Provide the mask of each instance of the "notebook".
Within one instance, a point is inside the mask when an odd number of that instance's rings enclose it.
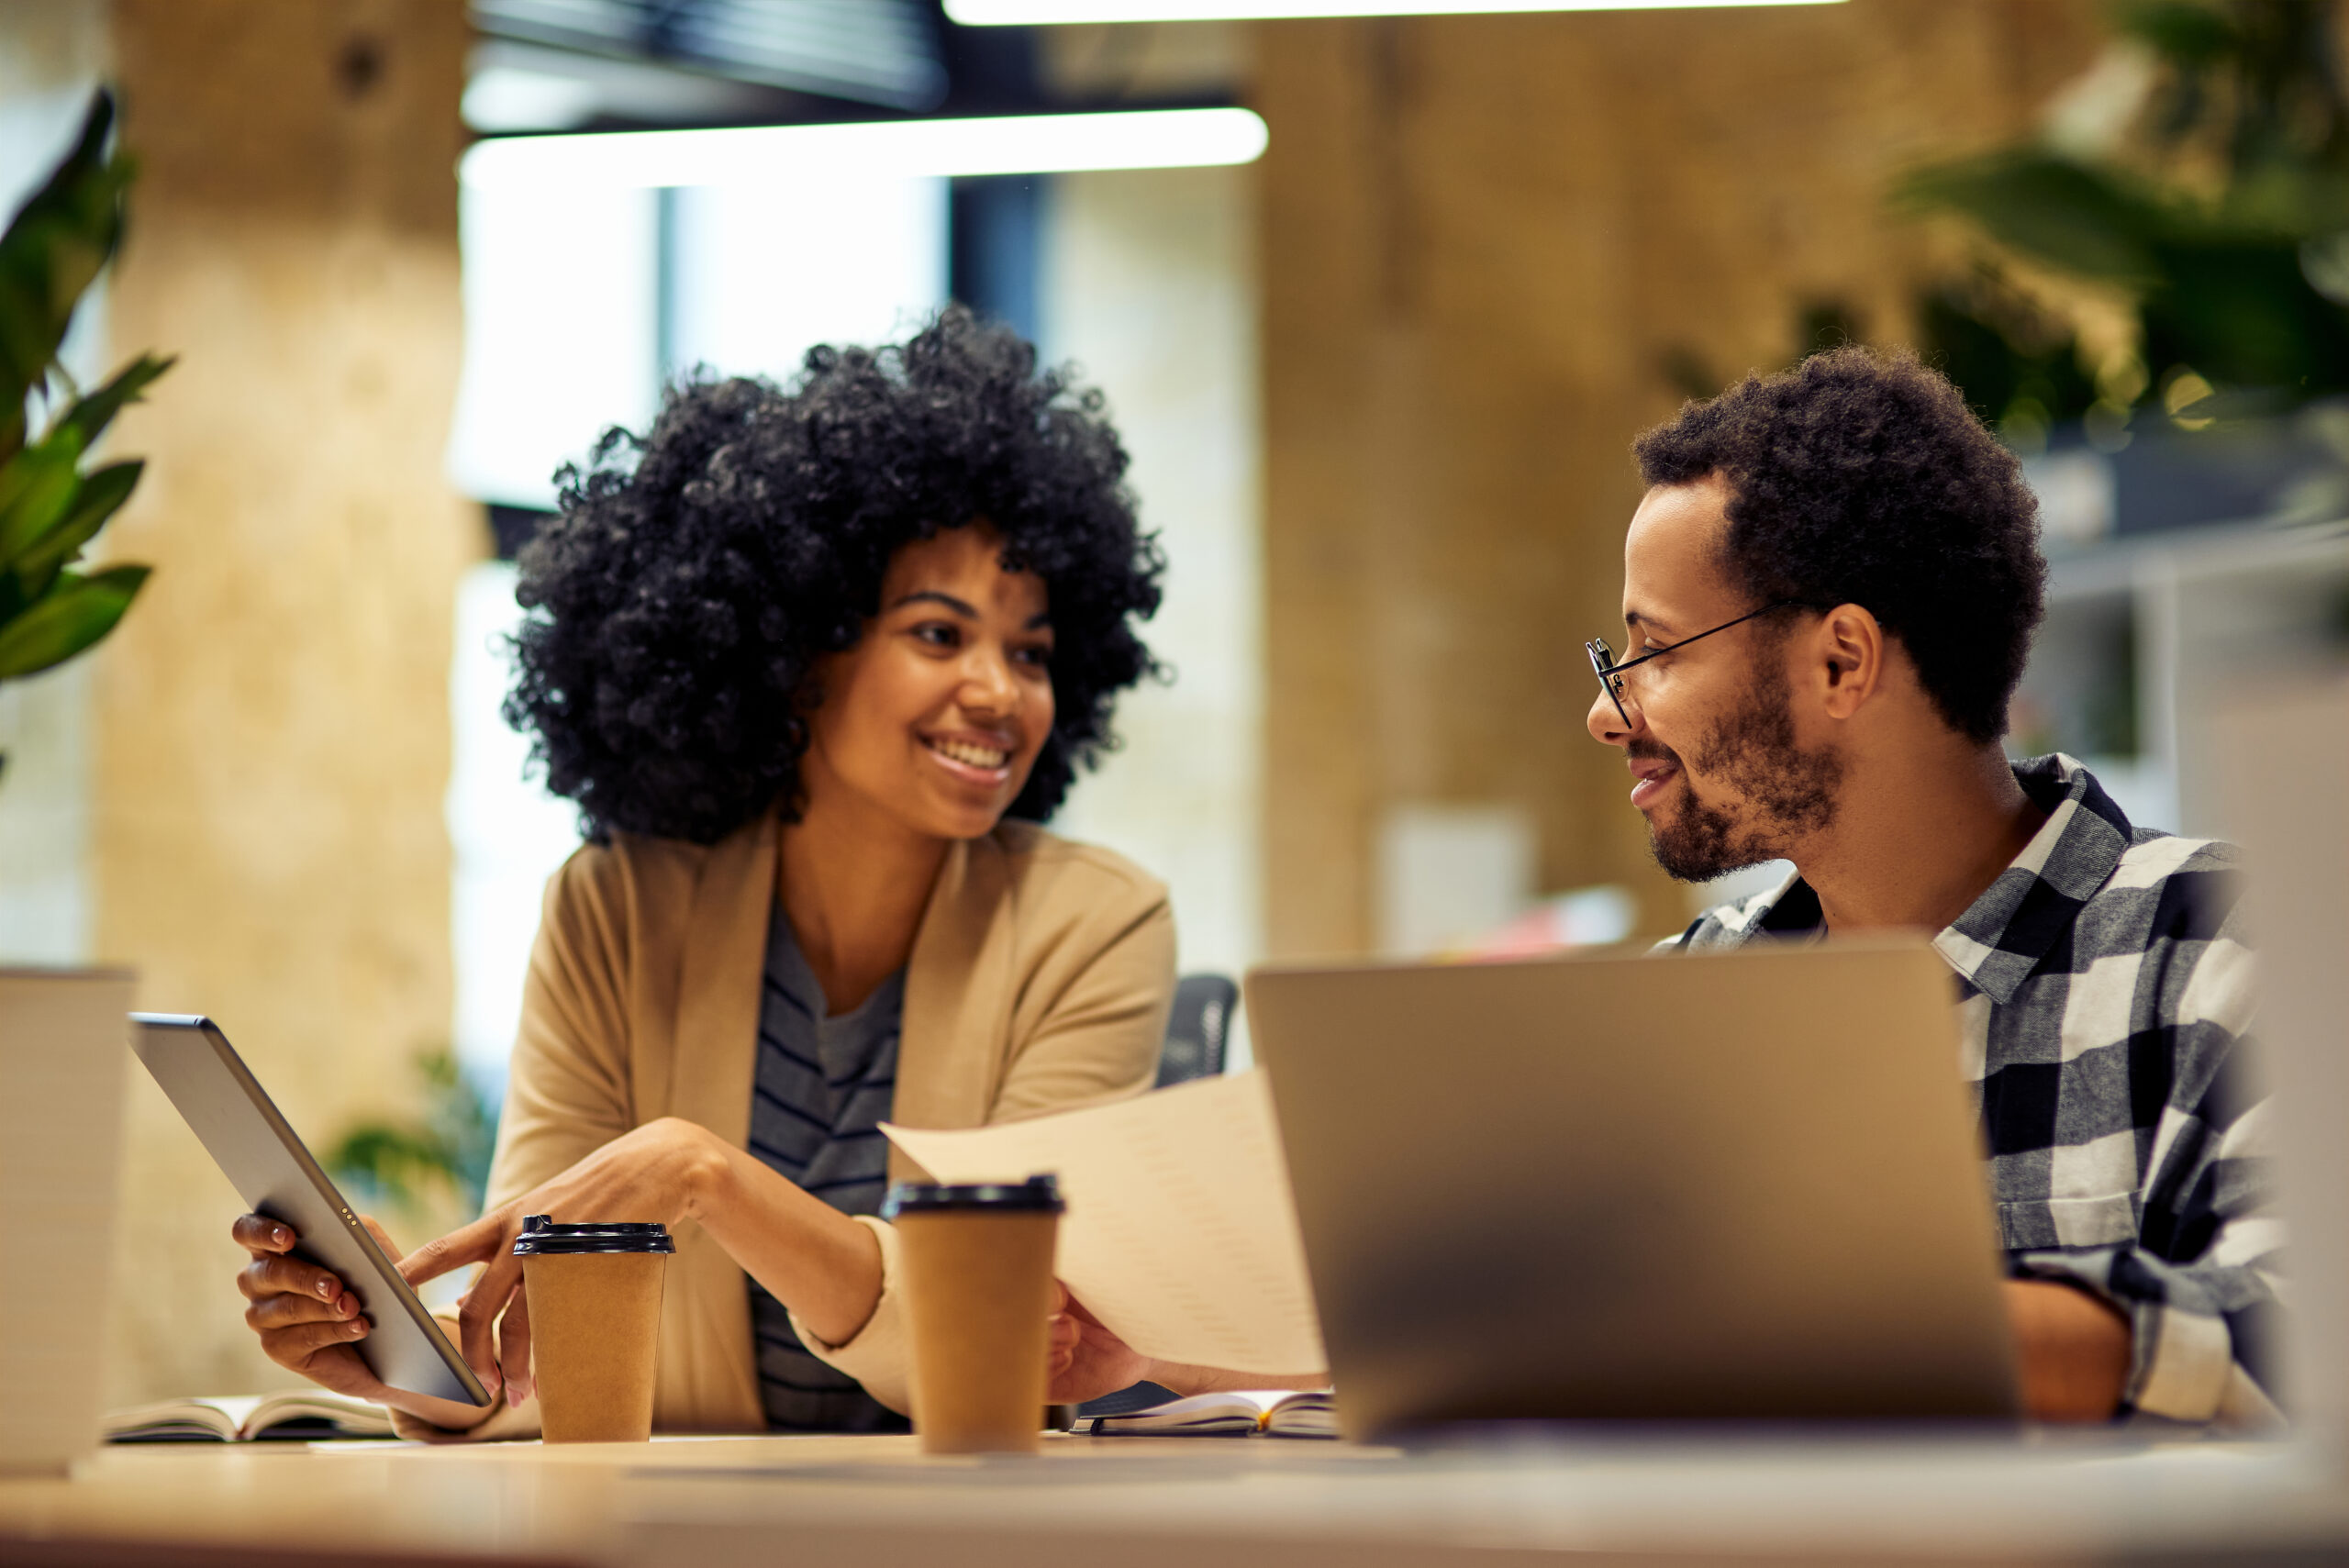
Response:
[[[1258,1436],[1334,1439],[1339,1436],[1333,1396],[1328,1391],[1219,1391],[1182,1398],[1139,1411],[1082,1418],[1074,1430],[1097,1436]]]
[[[264,1396],[189,1397],[142,1406],[111,1413],[104,1420],[104,1433],[108,1442],[295,1440],[344,1438],[388,1438],[395,1435],[390,1410],[382,1406],[315,1388]]]

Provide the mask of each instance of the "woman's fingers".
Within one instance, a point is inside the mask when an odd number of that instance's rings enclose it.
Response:
[[[425,1244],[398,1261],[397,1268],[412,1287],[460,1267],[494,1258],[511,1244],[507,1228],[513,1224],[509,1206],[488,1213],[479,1219]]]
[[[460,1350],[486,1388],[496,1393],[504,1378],[493,1343],[495,1325],[511,1300],[519,1295],[520,1280],[518,1265],[511,1257],[493,1258],[469,1291],[459,1309]]]
[[[490,1211],[477,1220],[423,1245],[398,1260],[397,1267],[412,1287],[469,1263],[483,1262],[487,1265],[461,1299],[459,1309],[460,1351],[485,1387],[495,1395],[502,1385],[492,1327],[519,1283],[518,1263],[510,1256],[511,1232],[519,1224],[514,1204]]]
[[[264,1352],[281,1364],[300,1370],[322,1350],[340,1345],[347,1346],[365,1338],[370,1330],[365,1318],[356,1317],[347,1320],[309,1323],[263,1330],[261,1337]]]
[[[258,1300],[269,1296],[292,1295],[329,1304],[344,1294],[343,1284],[334,1273],[300,1259],[282,1256],[260,1255],[238,1273],[239,1289],[250,1299]]]
[[[505,1376],[507,1400],[510,1406],[518,1407],[534,1393],[535,1381],[531,1357],[531,1340],[527,1292],[518,1289],[512,1294],[510,1302],[499,1323],[500,1365]]]
[[[248,1213],[239,1217],[232,1224],[232,1238],[238,1245],[257,1255],[283,1253],[290,1249],[297,1239],[295,1232],[282,1222],[257,1214]]]
[[[360,1304],[355,1296],[346,1291],[329,1302],[287,1292],[255,1297],[244,1316],[248,1326],[262,1332],[288,1326],[320,1322],[345,1323],[360,1318]]]

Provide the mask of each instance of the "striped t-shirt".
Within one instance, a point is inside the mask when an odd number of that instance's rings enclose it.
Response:
[[[849,1215],[877,1214],[886,1187],[886,1142],[877,1127],[892,1109],[903,996],[903,973],[893,975],[851,1013],[827,1017],[825,997],[779,902],[771,914],[749,1148],[758,1158],[833,1207]],[[749,1284],[765,1418],[771,1431],[900,1432],[910,1430],[907,1419],[868,1396],[855,1380],[816,1359],[798,1340],[784,1306],[753,1279]]]

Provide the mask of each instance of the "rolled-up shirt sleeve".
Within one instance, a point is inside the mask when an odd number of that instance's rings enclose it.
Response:
[[[2012,1261],[2018,1275],[2067,1280],[2105,1297],[2128,1315],[2132,1329],[2132,1360],[2120,1414],[2236,1428],[2266,1426],[2280,1418],[2273,1393],[2285,1232],[2276,1204],[2268,1131],[2273,1102],[2239,1103],[2246,1041],[2232,1037],[2198,1041],[2198,1050],[2221,1056],[2207,1087],[2190,1106],[2165,1109],[2156,1129],[2156,1167],[2145,1191],[2136,1245],[2016,1253]]]

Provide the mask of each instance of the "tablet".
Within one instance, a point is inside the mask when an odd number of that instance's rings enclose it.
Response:
[[[292,1253],[332,1271],[357,1299],[373,1329],[355,1348],[374,1376],[392,1388],[484,1407],[494,1400],[214,1023],[202,1016],[134,1014],[133,1049],[250,1210],[291,1226],[301,1239]]]

